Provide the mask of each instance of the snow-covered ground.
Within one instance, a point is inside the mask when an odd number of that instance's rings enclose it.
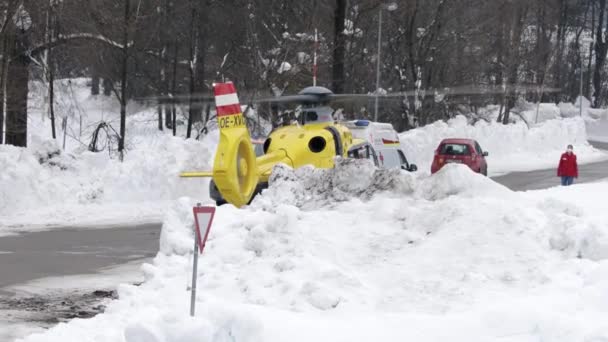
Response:
[[[88,320],[76,319],[19,341],[29,342],[80,341],[170,342],[175,341],[336,341],[405,340],[428,341],[602,341],[608,338],[608,233],[608,214],[602,204],[608,189],[608,182],[521,193],[513,192],[459,165],[450,165],[432,177],[416,177],[403,171],[376,171],[369,165],[359,161],[341,163],[336,170],[281,169],[273,176],[271,188],[244,210],[225,205],[218,208],[208,243],[199,265],[199,286],[196,318],[189,317],[189,283],[192,252],[192,206],[198,199],[183,198],[175,202],[165,217],[159,253],[151,264],[143,265],[146,281],[140,286],[122,285],[119,289],[120,298],[109,305],[106,312]]]
[[[45,145],[26,149],[4,145],[0,146],[0,164],[5,165],[0,178],[0,214],[2,225],[30,229],[57,225],[110,224],[124,222],[147,222],[160,220],[169,200],[188,194],[199,196],[207,193],[207,182],[201,179],[180,179],[177,174],[184,169],[207,166],[213,153],[204,142],[189,140],[158,134],[130,151],[123,163],[109,158],[108,154],[85,152],[74,154],[63,153],[49,142]]]
[[[593,121],[587,123],[587,127],[588,137],[590,140],[608,143],[608,116],[604,119]]]
[[[60,138],[56,141],[48,139],[50,135],[50,120],[44,116],[45,108],[41,99],[43,91],[36,82],[32,82],[30,98],[29,147],[25,149],[0,144],[0,163],[4,171],[0,175],[0,234],[24,230],[47,229],[54,226],[111,226],[118,223],[137,223],[160,222],[170,201],[181,196],[205,197],[208,191],[208,181],[204,179],[179,179],[178,174],[181,170],[207,167],[211,162],[215,149],[216,132],[199,141],[183,139],[184,133],[180,125],[179,137],[173,137],[169,131],[157,131],[156,114],[153,108],[144,109],[132,104],[129,109],[134,112],[127,118],[127,153],[122,163],[107,151],[97,153],[87,152],[86,147],[98,122],[104,120],[114,127],[118,127],[118,104],[115,99],[102,96],[91,96],[84,79],[58,81],[59,95],[57,102],[57,112],[68,118],[68,133],[65,151],[62,147],[62,134],[59,118],[57,126]]]

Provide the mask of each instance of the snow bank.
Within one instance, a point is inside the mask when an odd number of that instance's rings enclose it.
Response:
[[[188,308],[192,245],[192,200],[184,198],[176,202],[166,216],[160,242],[160,251],[153,263],[143,267],[147,281],[139,287],[124,285],[119,288],[120,299],[111,303],[106,312],[91,319],[77,319],[19,341],[27,342],[80,341],[168,342],[179,341],[347,341],[394,340],[436,341],[441,340],[508,341],[598,341],[608,338],[608,325],[604,319],[608,308],[608,264],[605,245],[591,241],[606,241],[607,213],[596,205],[586,208],[573,204],[580,198],[598,199],[608,191],[608,183],[516,194],[459,165],[447,167],[432,177],[416,179],[403,172],[392,176],[394,184],[408,184],[400,188],[376,187],[372,194],[361,191],[356,182],[367,182],[374,170],[357,164],[331,170],[282,172],[267,191],[244,210],[225,205],[218,209],[205,252],[199,263],[199,285],[196,318],[188,317]],[[335,197],[342,192],[355,193],[355,198],[317,207],[301,200],[305,193],[311,193],[311,202]],[[351,173],[361,175],[348,186],[341,176]],[[309,188],[310,177],[323,179],[317,190]]]
[[[19,148],[7,145],[0,145],[0,163],[3,169],[0,179],[0,217],[3,225],[17,222],[34,207],[51,209],[46,211],[45,223],[53,222],[54,210],[59,215],[65,214],[65,208],[75,208],[74,212],[82,211],[84,206],[91,206],[95,207],[107,205],[106,209],[131,203],[135,207],[144,207],[150,203],[169,200],[186,195],[199,197],[207,195],[207,185],[205,179],[180,179],[177,174],[184,169],[207,169],[211,163],[213,151],[208,143],[171,137],[162,133],[148,136],[127,153],[122,163],[115,158],[110,158],[107,152],[94,153],[88,152],[65,153],[52,141],[35,142],[31,148]],[[111,212],[95,211],[102,217],[113,217]],[[25,218],[36,214],[28,213]],[[91,214],[89,209],[87,215]]]
[[[584,120],[578,118],[551,120],[529,128],[522,122],[506,125],[481,121],[473,125],[469,124],[464,116],[459,116],[446,122],[438,121],[432,124],[405,132],[400,135],[401,146],[410,161],[417,164],[423,173],[429,173],[435,150],[443,138],[469,138],[476,139],[484,150],[489,152],[488,163],[488,172],[494,175],[514,171],[522,171],[546,168],[556,167],[560,155],[568,144],[573,144],[580,163],[595,161],[605,158],[605,154],[588,145]]]
[[[107,148],[98,153],[88,152],[86,147],[91,140],[91,135],[102,120],[117,130],[119,126],[119,104],[114,96],[90,96],[89,80],[82,78],[55,81],[56,93],[55,106],[58,140],[50,140],[50,121],[46,116],[48,103],[46,86],[40,82],[30,82],[29,102],[28,149],[0,145],[0,163],[3,172],[0,176],[0,234],[22,229],[30,230],[52,226],[93,226],[119,224],[126,222],[157,222],[161,221],[169,201],[184,196],[203,198],[208,194],[208,179],[179,179],[178,173],[186,169],[210,169],[217,139],[217,132],[212,132],[201,141],[185,140],[185,125],[178,126],[178,137],[171,137],[171,131],[159,131],[157,127],[157,115],[155,109],[134,103],[129,103],[126,132],[126,153],[124,162],[119,162],[115,153],[110,157]],[[64,151],[61,121],[67,119],[66,147]],[[98,147],[103,149],[107,137],[102,133]],[[115,140],[111,145],[114,151],[117,147]]]
[[[608,143],[608,115],[605,119],[601,120],[589,121],[587,123],[587,129],[588,135],[590,140]]]

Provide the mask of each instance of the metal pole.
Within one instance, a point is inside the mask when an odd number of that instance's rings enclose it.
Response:
[[[198,246],[196,238],[195,237],[194,249],[193,274],[192,279],[191,296],[190,315],[193,316],[195,315],[195,303],[196,297],[197,275],[198,253]]]
[[[197,278],[198,254],[198,242],[195,230],[194,241],[193,268],[192,281],[191,292],[191,296],[190,315],[193,317],[195,314],[195,302],[196,298]],[[196,205],[200,207],[200,202]]]
[[[583,50],[582,45],[581,43],[580,63],[580,82],[579,101],[579,114],[582,118],[582,104],[583,98],[582,100],[583,88]]]
[[[376,89],[374,117],[374,121],[378,122],[378,93],[380,85],[380,71],[381,49],[381,41],[382,19],[382,11],[383,9],[381,4],[379,11],[378,35],[377,50],[377,54],[376,77]]]

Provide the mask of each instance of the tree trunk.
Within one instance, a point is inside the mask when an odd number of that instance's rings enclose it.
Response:
[[[55,94],[54,87],[55,73],[54,52],[52,47],[50,47],[47,52],[46,56],[47,58],[47,62],[49,86],[49,112],[51,123],[51,128],[52,138],[56,139],[55,113],[54,108],[54,98]],[[47,32],[47,43],[56,37],[57,29],[57,19],[56,21],[52,0],[49,0],[49,5],[47,15],[47,23],[46,28]]]
[[[27,106],[28,84],[29,75],[28,70],[29,59],[22,55],[12,59],[9,65],[8,69],[6,101],[7,102],[6,125],[6,143],[23,147],[27,147]]]
[[[191,14],[190,20],[189,37],[189,62],[190,60],[188,71],[189,69],[189,100],[187,126],[186,138],[189,139],[191,136],[191,131],[194,117],[195,113],[194,104],[194,100],[193,98],[195,91],[194,92],[195,87],[194,83],[195,81],[194,70],[197,57],[197,35],[195,21],[197,21],[197,12],[193,0],[190,0],[189,2]]]
[[[159,42],[159,54],[160,58],[159,65],[159,83],[158,87],[161,100],[157,105],[158,121],[158,129],[162,131],[163,129],[163,112],[165,112],[165,117],[168,117],[167,110],[166,99],[168,87],[166,82],[166,55],[168,47],[167,46],[167,34],[166,34],[168,22],[168,7],[167,0],[162,0],[160,7],[160,19]],[[167,128],[169,124],[167,120]]]
[[[589,44],[589,54],[587,68],[587,73],[588,77],[585,81],[584,88],[584,93],[587,98],[591,100],[590,95],[591,91],[592,67],[593,54],[594,48],[593,44]],[[591,11],[591,30],[592,38],[595,42],[596,26],[595,28],[596,23],[595,10],[595,0],[590,0]]]
[[[113,85],[113,81],[107,77],[103,79],[103,92],[104,96],[110,96],[112,95]]]
[[[2,46],[2,55],[0,67],[0,144],[4,144],[4,136],[5,130],[4,126],[5,106],[5,97],[7,73],[8,58],[5,57],[9,55],[9,51],[8,35],[3,35],[1,40]]]
[[[567,21],[569,8],[568,5],[568,0],[561,0],[560,3],[559,19],[557,31],[557,51],[554,76],[555,74],[555,88],[563,88],[564,86],[562,83],[563,76],[564,52],[566,44],[567,26]],[[556,94],[555,101],[557,103],[561,101],[559,94]]]
[[[130,5],[130,0],[124,0],[125,4],[123,36],[123,57],[121,75],[121,85],[120,108],[120,133],[118,150],[121,162],[124,158],[125,139],[126,129],[126,115],[127,93],[127,89],[128,65],[129,53],[128,49],[129,37]]]
[[[52,49],[49,49],[48,56],[49,80],[49,111],[51,123],[52,139],[56,139],[55,115],[54,108],[54,64],[52,52]]]
[[[606,0],[599,0],[599,16],[597,26],[596,38],[595,42],[596,62],[593,78],[594,92],[594,107],[599,108],[601,101],[601,73],[603,66],[605,62],[607,49],[607,43],[604,37],[603,32],[605,26],[604,22],[605,20]]]
[[[508,124],[510,117],[510,110],[514,107],[517,94],[515,89],[518,79],[518,70],[520,54],[521,36],[522,36],[524,23],[527,10],[524,0],[509,5],[514,7],[512,10],[513,16],[510,23],[509,32],[509,43],[507,75],[507,89],[505,109],[502,119],[502,124]]]
[[[194,74],[194,88],[193,90],[195,94],[200,94],[206,91],[205,79],[206,55],[208,42],[207,41],[208,10],[206,6],[199,7],[197,19],[196,43],[196,48],[195,52],[196,56]],[[195,108],[193,119],[193,122],[198,122],[202,121],[202,116],[203,108],[202,104],[198,104]],[[207,2],[203,3],[207,5]]]
[[[341,93],[344,89],[344,70],[345,48],[345,37],[344,33],[346,10],[346,0],[336,0],[336,4],[334,18],[334,39],[333,62],[333,66],[332,70],[333,74],[332,88],[335,93]]]
[[[27,33],[19,29],[15,29],[11,35],[13,39],[9,39],[11,46],[8,47],[9,55],[11,59],[7,68],[6,91],[6,143],[23,147],[27,147],[27,107],[28,85],[29,76],[28,69],[30,59],[25,53],[28,44],[27,37]]]
[[[91,89],[91,94],[94,95],[99,95],[100,91],[100,78],[99,76],[95,71],[92,76]]]
[[[172,82],[171,89],[172,100],[176,94],[177,86],[176,87],[177,77],[178,51],[178,45],[176,42],[174,45],[173,68]],[[176,102],[174,99],[171,106],[171,124],[172,132],[173,136],[176,136]]]

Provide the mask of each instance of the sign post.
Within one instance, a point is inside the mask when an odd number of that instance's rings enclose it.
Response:
[[[197,206],[193,208],[195,227],[194,252],[192,281],[190,315],[195,316],[195,308],[196,292],[197,276],[198,256],[199,252],[202,254],[209,232],[213,219],[216,207],[202,206],[197,202]]]

